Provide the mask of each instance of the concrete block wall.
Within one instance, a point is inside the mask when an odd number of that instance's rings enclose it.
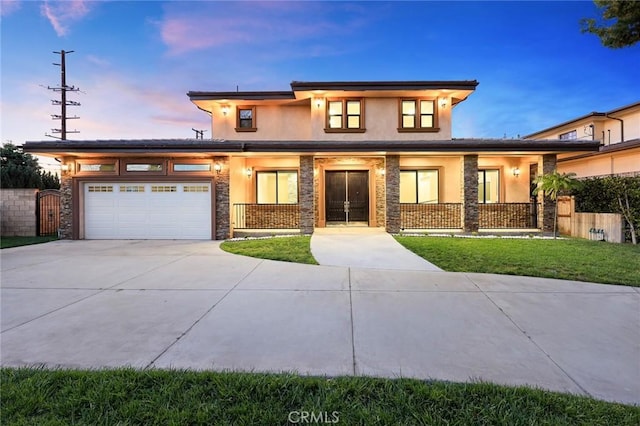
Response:
[[[36,226],[36,196],[38,189],[0,189],[0,202],[1,236],[36,236],[37,231]]]

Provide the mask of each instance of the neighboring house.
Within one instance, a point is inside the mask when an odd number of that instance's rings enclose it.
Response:
[[[478,81],[401,81],[393,82],[292,82],[291,90],[275,92],[188,92],[189,99],[212,118],[212,140],[163,140],[47,141],[26,142],[25,151],[56,157],[62,161],[62,236],[68,238],[185,238],[221,239],[242,233],[293,231],[309,234],[318,226],[360,226],[383,227],[390,233],[419,229],[472,232],[492,229],[547,232],[553,230],[553,201],[545,198],[540,205],[530,195],[531,175],[555,170],[557,156],[580,152],[597,152],[600,142],[585,139],[565,140],[555,137],[544,140],[501,139],[456,139],[451,136],[451,111],[475,91]]]
[[[571,153],[563,153],[558,155],[558,172],[574,172],[579,177],[588,177],[608,175],[640,175],[640,101],[608,112],[594,112],[523,137],[528,140],[551,139],[574,140],[596,140],[602,142],[599,150],[595,152]]]

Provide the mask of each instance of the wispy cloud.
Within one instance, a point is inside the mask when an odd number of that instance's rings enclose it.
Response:
[[[177,8],[172,3],[167,7],[164,19],[157,23],[162,40],[168,48],[169,54],[176,55],[223,46],[261,46],[282,43],[293,46],[312,41],[320,43],[346,36],[367,25],[372,8],[366,9],[350,7],[339,3],[319,4],[315,3],[277,2],[266,3],[258,2],[206,2],[188,10]],[[324,50],[318,47],[313,54]]]
[[[0,16],[7,16],[20,9],[21,5],[21,2],[17,0],[1,0],[0,3]]]
[[[50,22],[58,36],[62,37],[68,34],[71,23],[78,21],[89,13],[89,6],[87,1],[83,0],[70,0],[66,1],[45,1],[41,8],[41,12]]]

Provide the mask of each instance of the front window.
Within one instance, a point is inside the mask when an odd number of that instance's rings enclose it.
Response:
[[[423,203],[439,203],[438,190],[438,170],[411,170],[409,171],[400,171],[400,203],[408,203],[412,204]]]
[[[256,120],[256,110],[255,106],[237,106],[236,127],[235,131],[257,131]]]
[[[479,170],[478,175],[478,202],[482,204],[487,203],[499,203],[499,170],[495,169],[489,169],[487,170]]]
[[[298,204],[298,175],[297,171],[260,171],[256,173],[257,187],[257,194],[256,198],[258,204]]]
[[[361,99],[348,99],[344,100],[329,100],[327,103],[327,119],[325,132],[360,132],[364,131],[363,104]]]
[[[403,99],[400,103],[400,108],[399,131],[437,131],[436,122],[435,100],[407,99]]]

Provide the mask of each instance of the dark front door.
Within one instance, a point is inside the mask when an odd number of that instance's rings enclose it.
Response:
[[[325,194],[326,218],[327,222],[339,222],[343,223],[364,222],[368,224],[369,216],[369,200],[368,171],[327,171],[325,175]]]

